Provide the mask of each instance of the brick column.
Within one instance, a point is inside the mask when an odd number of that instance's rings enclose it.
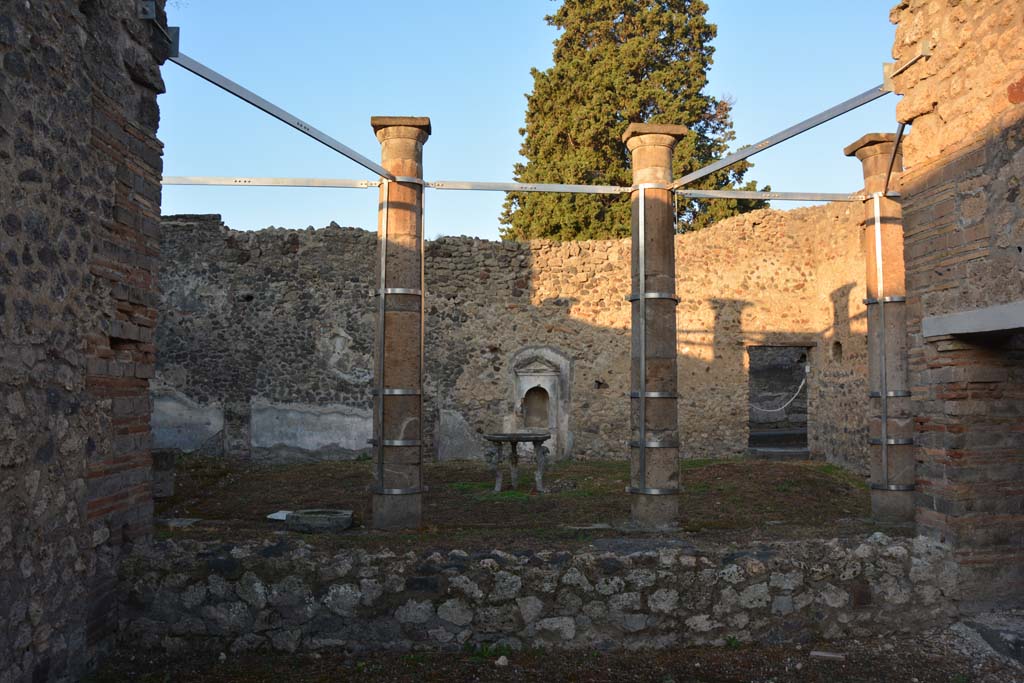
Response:
[[[371,124],[382,147],[382,165],[399,179],[381,184],[380,195],[378,241],[378,274],[379,315],[375,355],[376,365],[374,428],[376,455],[374,471],[373,526],[377,528],[407,528],[420,526],[422,501],[422,333],[422,212],[423,188],[421,182],[402,180],[408,178],[422,180],[422,149],[432,129],[428,117],[371,117]]]
[[[871,483],[872,513],[876,520],[888,522],[913,521],[914,515],[915,451],[913,444],[914,426],[907,372],[906,298],[902,214],[900,203],[892,199],[868,197],[864,205],[864,240],[866,260],[870,405]],[[866,193],[883,192],[889,162],[896,141],[893,134],[867,134],[844,149],[846,156],[855,156],[862,162]],[[894,188],[902,167],[902,157],[899,152],[894,160],[890,191]],[[875,217],[876,205],[880,219],[880,228],[876,236]],[[883,448],[887,465],[887,479],[883,467]],[[888,416],[884,424],[885,442],[883,446],[883,412]],[[881,267],[877,264],[880,241]]]
[[[679,439],[676,391],[677,387],[674,210],[672,191],[661,188],[646,188],[643,192],[643,239],[641,243],[641,190],[632,191],[632,224],[631,291],[632,311],[631,367],[631,483],[630,488],[632,522],[646,527],[671,526],[677,523],[679,477],[678,473]],[[633,185],[653,184],[664,186],[672,181],[672,157],[675,144],[686,131],[685,125],[629,124],[621,139],[632,153]]]

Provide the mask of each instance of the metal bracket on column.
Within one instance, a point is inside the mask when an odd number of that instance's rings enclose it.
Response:
[[[680,489],[676,488],[658,488],[636,487],[629,486],[625,489],[627,493],[647,495],[672,495],[680,493]]]
[[[180,32],[180,27],[176,27],[168,26],[165,30],[165,27],[159,23],[155,0],[138,0],[137,5],[137,17],[144,20],[151,21],[157,28],[167,41],[169,45],[168,57],[173,58],[179,56]]]
[[[378,295],[382,294],[387,295],[391,294],[400,295],[422,296],[422,289],[391,287],[393,288],[384,288],[378,292]]]
[[[886,296],[878,298],[866,298],[862,300],[863,304],[868,305],[876,305],[880,303],[906,303],[906,297],[897,295],[895,296]]]
[[[886,394],[889,398],[896,398],[911,397],[912,393],[908,390],[896,390],[892,391],[887,391]],[[878,391],[869,391],[869,398],[880,398],[882,393]]]
[[[678,398],[678,394],[675,392],[666,392],[659,391],[655,392],[645,392],[642,397],[651,398]],[[630,398],[641,398],[640,392],[630,392]]]
[[[900,438],[890,437],[883,439],[877,438],[869,438],[869,445],[882,445],[883,443],[886,445],[913,445],[913,438]]]
[[[373,489],[372,492],[379,495],[410,495],[422,493],[429,489],[425,486],[420,487],[406,488],[390,488],[386,489],[378,488]]]
[[[396,176],[392,179],[396,182],[413,184],[417,184],[422,186],[426,185],[425,181],[421,178],[409,176]]]
[[[386,439],[382,441],[378,441],[377,439],[370,439],[369,443],[376,446],[401,447],[412,447],[421,445],[421,441],[417,439]]]
[[[628,301],[636,301],[644,299],[670,300],[677,304],[679,303],[679,298],[674,293],[664,292],[642,292],[644,293],[631,294],[624,298]]]
[[[892,79],[905,71],[920,60],[931,56],[933,47],[930,41],[927,39],[918,44],[918,53],[899,66],[895,63],[883,63],[883,83],[882,88],[888,92],[895,92],[895,86]]]
[[[886,485],[873,483],[868,486],[872,490],[876,490],[896,492],[904,492],[916,490],[916,485],[910,484],[888,484]]]

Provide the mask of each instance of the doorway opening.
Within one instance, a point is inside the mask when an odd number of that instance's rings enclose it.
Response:
[[[748,456],[763,459],[793,460],[809,458],[808,439],[808,401],[807,378],[809,373],[808,348],[792,346],[754,346],[748,348],[749,358],[749,427]]]

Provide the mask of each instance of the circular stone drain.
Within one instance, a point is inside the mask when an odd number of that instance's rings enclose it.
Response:
[[[291,512],[286,519],[286,526],[288,530],[305,533],[314,533],[342,531],[349,528],[352,524],[353,511],[337,509],[312,509]]]

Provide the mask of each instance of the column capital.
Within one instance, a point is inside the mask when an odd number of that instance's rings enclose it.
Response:
[[[657,146],[672,147],[689,131],[685,125],[640,123],[630,123],[620,138],[626,144],[628,149],[632,151],[639,147],[650,146]]]
[[[862,164],[862,169],[865,180],[865,191],[870,192],[882,191],[885,181],[885,176],[889,167],[889,161],[892,157],[896,139],[895,133],[868,133],[844,148],[844,155],[857,158]],[[893,176],[897,178],[903,169],[901,149],[897,149],[892,169]]]
[[[844,148],[844,154],[851,157],[856,156],[859,160],[864,161],[869,157],[881,154],[891,155],[893,145],[896,139],[895,134],[889,133],[868,133]]]
[[[372,116],[370,122],[377,139],[381,142],[390,139],[400,138],[409,139],[414,139],[418,142],[424,143],[432,132],[429,117],[397,116]]]

